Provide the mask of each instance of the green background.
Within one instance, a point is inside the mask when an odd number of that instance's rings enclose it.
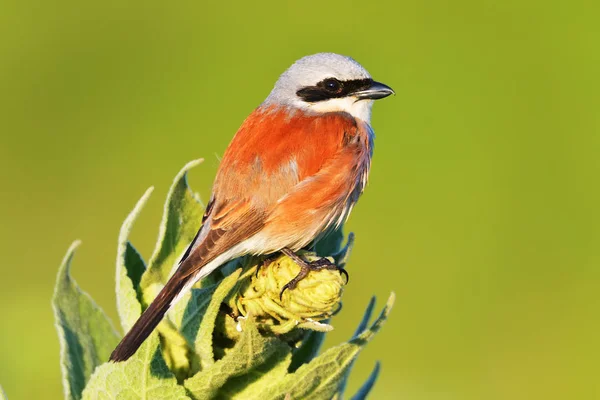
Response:
[[[148,186],[157,187],[133,233],[134,242],[148,258],[157,235],[163,199],[174,175],[187,161],[204,156],[206,162],[191,173],[191,183],[206,201],[219,159],[240,123],[267,95],[278,75],[300,56],[325,50],[354,56],[377,79],[395,88],[397,95],[376,103],[372,122],[377,136],[370,184],[347,225],[358,237],[349,267],[351,279],[344,298],[344,308],[325,344],[331,346],[349,337],[372,293],[379,297],[379,307],[392,289],[399,297],[389,323],[360,357],[349,384],[351,394],[379,359],[383,370],[372,399],[588,399],[600,397],[599,284],[600,63],[598,13],[593,1],[549,2],[516,1],[262,2],[188,2],[156,4],[148,2],[23,2],[4,0],[0,16],[0,382],[11,399],[61,398],[59,350],[49,301],[59,263],[72,239],[84,240],[72,270],[78,281],[116,321],[113,279],[119,225]]]

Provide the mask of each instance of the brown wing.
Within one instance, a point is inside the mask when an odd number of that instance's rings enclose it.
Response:
[[[187,256],[183,257],[177,272],[181,280],[195,274],[205,265],[221,254],[258,232],[264,225],[266,218],[266,210],[255,208],[249,200],[239,200],[221,203],[213,207],[209,215],[204,218],[204,224],[186,252]]]

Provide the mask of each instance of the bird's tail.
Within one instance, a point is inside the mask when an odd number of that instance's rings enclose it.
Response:
[[[127,360],[131,357],[160,322],[173,303],[176,298],[184,289],[188,283],[193,283],[195,277],[190,275],[182,276],[177,271],[170,279],[147,309],[142,314],[129,331],[123,338],[112,353],[110,357],[110,361],[118,362]]]

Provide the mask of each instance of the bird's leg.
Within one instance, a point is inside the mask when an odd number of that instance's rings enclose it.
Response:
[[[303,259],[288,248],[284,248],[280,251],[293,260],[301,269],[297,276],[295,277],[283,287],[280,293],[280,300],[284,292],[287,289],[293,290],[300,281],[306,277],[311,270],[317,271],[322,269],[337,270],[344,275],[347,281],[350,279],[346,270],[339,267],[326,258],[323,258],[310,262]]]

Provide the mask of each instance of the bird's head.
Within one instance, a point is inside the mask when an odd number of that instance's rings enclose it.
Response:
[[[386,85],[373,80],[368,72],[357,62],[352,58],[333,53],[319,53],[304,57],[297,61],[280,76],[273,89],[265,101],[265,105],[284,105],[306,111],[319,113],[334,112],[345,112],[368,123],[370,119],[371,109],[374,100],[386,97],[395,92]]]

